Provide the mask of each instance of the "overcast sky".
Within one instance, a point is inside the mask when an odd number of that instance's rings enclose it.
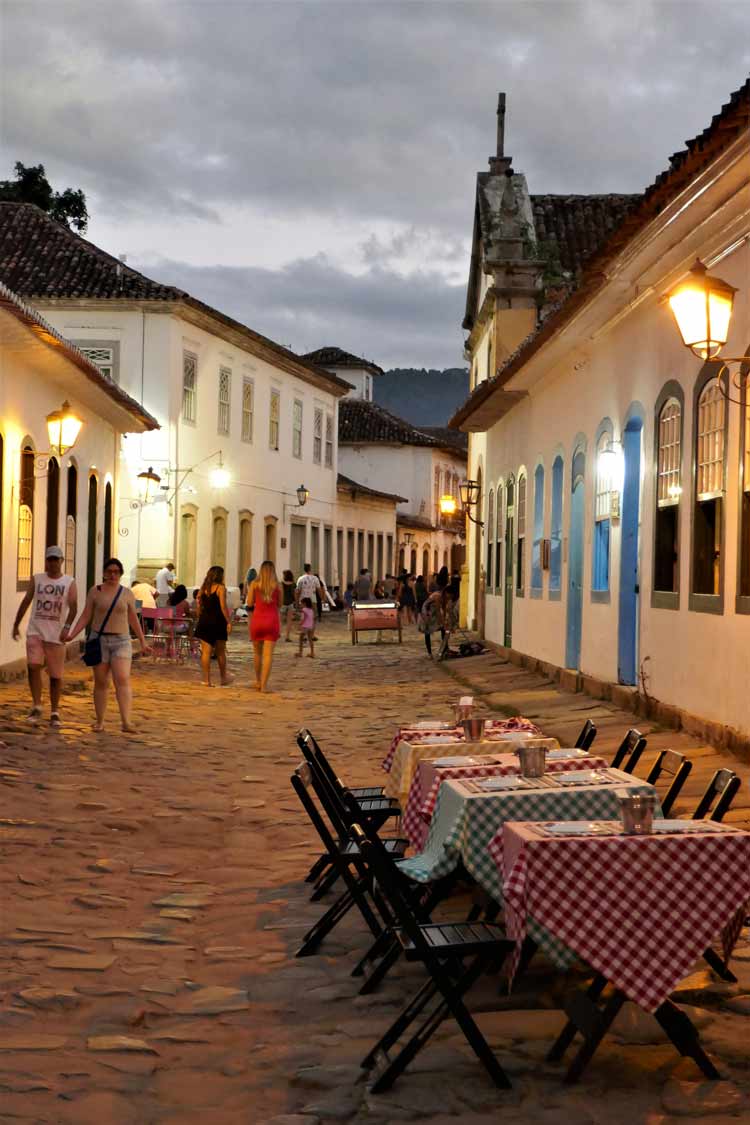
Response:
[[[701,131],[750,71],[750,4],[748,0],[535,2],[332,0],[0,0],[2,55],[0,178],[10,175],[14,161],[44,164],[54,187],[83,187],[91,215],[89,238],[150,275],[177,285],[299,352],[334,343],[386,365],[450,366],[462,363],[462,315],[470,245],[475,177],[494,148],[497,91],[507,91],[506,149],[534,192],[630,192],[644,189],[686,139]]]

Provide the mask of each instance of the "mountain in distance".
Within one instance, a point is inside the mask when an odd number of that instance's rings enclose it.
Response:
[[[373,379],[373,392],[376,403],[416,426],[444,426],[469,394],[469,374],[466,368],[429,369],[395,368],[386,371]]]

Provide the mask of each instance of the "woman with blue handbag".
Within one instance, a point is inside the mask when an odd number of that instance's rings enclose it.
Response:
[[[123,566],[118,559],[112,558],[103,563],[103,583],[89,590],[84,610],[67,637],[71,641],[87,626],[91,626],[83,657],[85,663],[94,669],[94,702],[96,717],[93,730],[101,733],[104,729],[104,719],[107,703],[110,674],[114,683],[123,731],[131,733],[136,731],[131,722],[132,695],[130,681],[132,656],[131,627],[139,641],[143,655],[150,654],[137,616],[135,600],[132,590],[121,585]]]

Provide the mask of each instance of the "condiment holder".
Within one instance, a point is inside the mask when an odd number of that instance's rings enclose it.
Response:
[[[516,747],[515,752],[519,758],[521,776],[528,778],[538,778],[544,775],[546,767],[546,755],[547,751],[545,745],[534,744],[531,740],[521,743]]]
[[[650,794],[632,794],[628,795],[620,794],[619,797],[622,823],[624,832],[629,835],[648,834],[652,832],[655,797]]]
[[[472,718],[474,713],[474,706],[473,697],[469,696],[465,696],[460,698],[458,702],[454,705],[456,723],[461,724],[464,720]]]
[[[472,717],[462,720],[462,724],[465,736],[467,742],[481,742],[484,735],[486,720],[483,718]]]

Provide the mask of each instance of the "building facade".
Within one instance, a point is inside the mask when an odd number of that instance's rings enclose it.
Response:
[[[463,562],[465,529],[463,517],[441,513],[440,497],[451,496],[458,505],[460,481],[465,477],[467,440],[463,435],[447,428],[417,427],[385,410],[374,401],[376,382],[383,370],[372,362],[335,347],[324,347],[308,354],[303,358],[327,369],[353,386],[339,405],[339,455],[341,471],[374,493],[392,497],[396,503],[395,524],[387,531],[383,568],[372,572],[378,577],[406,570],[415,574],[431,574],[444,566],[459,568]],[[376,563],[380,556],[376,541],[375,548]]]
[[[29,204],[0,204],[0,276],[18,289],[64,336],[73,341],[110,380],[143,404],[159,421],[161,430],[123,440],[118,477],[121,504],[114,538],[129,577],[150,576],[167,561],[175,561],[178,579],[188,585],[200,583],[209,565],[223,565],[230,587],[243,581],[248,568],[268,559],[299,574],[305,561],[312,561],[330,585],[342,582],[337,567],[337,538],[372,522],[372,500],[365,503],[366,519],[355,518],[350,498],[341,516],[338,471],[338,401],[352,389],[349,382],[291,352],[178,289],[153,281],[71,232]],[[395,535],[395,501],[391,501],[380,532]]]
[[[750,634],[750,425],[747,394],[749,364],[733,366],[737,384],[717,384],[717,364],[702,362],[683,346],[663,298],[699,259],[737,289],[726,355],[750,354],[750,175],[750,80],[641,196],[630,202],[611,234],[592,249],[568,281],[562,300],[545,308],[544,267],[537,248],[527,242],[519,252],[542,315],[528,313],[532,329],[490,367],[489,377],[480,377],[451,424],[472,432],[471,476],[481,482],[478,525],[471,540],[472,601],[489,640],[582,675],[628,686],[672,708],[750,735],[744,657]],[[478,360],[477,318],[469,326],[472,360]],[[495,317],[497,340],[504,325],[501,313]]]
[[[12,623],[31,574],[43,572],[46,547],[59,544],[65,552],[65,573],[76,577],[81,608],[88,588],[101,578],[102,562],[117,551],[119,449],[121,434],[138,435],[156,432],[157,422],[136,402],[106,378],[83,355],[5,286],[0,284],[0,515],[1,519],[0,586],[0,676],[16,672],[25,666],[24,642],[12,640]],[[66,401],[82,423],[79,437],[69,451],[50,450],[46,416],[59,410]]]

